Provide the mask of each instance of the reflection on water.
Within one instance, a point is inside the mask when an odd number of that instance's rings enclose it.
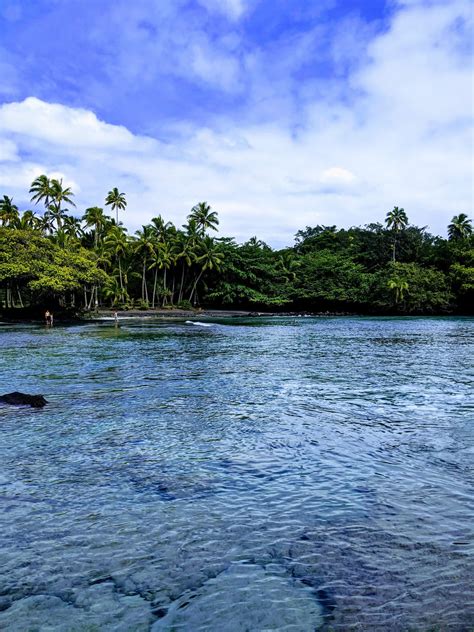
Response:
[[[471,630],[474,625],[474,572],[473,379],[474,323],[473,319],[279,318],[214,320],[212,327],[191,326],[184,322],[124,321],[118,329],[108,322],[50,329],[3,325],[0,329],[2,391],[42,392],[51,403],[43,410],[0,406],[0,536],[1,540],[0,629],[15,630],[251,630]]]

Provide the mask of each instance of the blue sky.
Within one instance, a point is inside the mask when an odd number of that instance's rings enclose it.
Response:
[[[3,100],[21,100],[30,96],[71,106],[90,109],[106,122],[124,125],[136,133],[166,134],[166,125],[184,121],[202,125],[210,125],[216,115],[255,120],[269,115],[264,100],[270,106],[281,98],[280,92],[284,90],[287,103],[283,112],[273,111],[273,116],[297,116],[294,109],[315,95],[326,81],[337,81],[342,89],[349,71],[361,61],[367,39],[386,27],[391,8],[383,1],[336,0],[302,1],[263,0],[253,3],[236,0],[207,0],[188,2],[181,0],[136,0],[132,2],[120,0],[2,0],[2,46],[5,57],[14,70],[1,87]],[[344,41],[351,40],[344,51]]]
[[[0,193],[12,194],[20,205],[29,204],[24,192],[32,175],[43,172],[60,175],[75,188],[79,209],[101,203],[107,190],[116,185],[130,196],[124,223],[133,231],[159,212],[180,225],[193,203],[205,199],[220,213],[223,232],[245,239],[256,233],[274,245],[290,244],[297,229],[319,223],[348,226],[380,219],[395,205],[404,206],[412,220],[441,234],[454,213],[472,211],[472,10],[466,0],[373,0],[133,0],[1,0],[0,11]]]

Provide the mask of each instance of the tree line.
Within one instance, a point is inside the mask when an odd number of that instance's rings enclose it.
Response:
[[[395,207],[387,213],[384,221],[347,229],[328,226],[307,227],[297,232],[293,246],[276,250],[255,237],[240,245],[231,237],[216,237],[219,215],[204,201],[192,207],[181,229],[158,215],[131,236],[119,218],[127,209],[126,195],[115,187],[106,194],[103,206],[88,207],[81,215],[75,211],[74,192],[60,180],[41,174],[30,186],[31,200],[42,213],[30,209],[21,211],[6,194],[0,201],[0,302],[6,310],[53,305],[78,311],[109,307],[116,309],[190,307],[237,308],[254,310],[421,314],[440,313],[471,313],[474,302],[474,238],[471,221],[464,212],[454,216],[448,225],[448,239],[432,235],[423,227],[411,226],[404,208]]]

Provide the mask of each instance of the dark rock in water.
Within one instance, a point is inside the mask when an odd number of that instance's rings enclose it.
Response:
[[[29,405],[32,407],[39,408],[43,407],[48,403],[46,399],[41,395],[31,395],[18,392],[13,392],[0,396],[0,401],[8,404],[17,405]]]
[[[113,577],[109,575],[105,576],[104,576],[93,579],[89,581],[89,585],[91,586],[100,584],[105,583],[110,583],[108,582],[114,583]]]
[[[155,607],[157,608],[152,608],[152,613],[155,617],[159,619],[164,617],[167,615],[168,609],[163,607]]]

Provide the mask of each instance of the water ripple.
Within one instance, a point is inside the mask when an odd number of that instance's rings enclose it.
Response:
[[[211,328],[174,321],[127,321],[118,329],[108,322],[46,330],[40,327],[3,325],[0,331],[2,389],[44,393],[50,403],[43,411],[0,406],[0,539],[2,566],[0,582],[0,628],[11,630],[161,630],[364,630],[385,631],[447,629],[461,632],[474,628],[474,514],[473,381],[474,323],[473,319],[279,318],[214,320]]]

